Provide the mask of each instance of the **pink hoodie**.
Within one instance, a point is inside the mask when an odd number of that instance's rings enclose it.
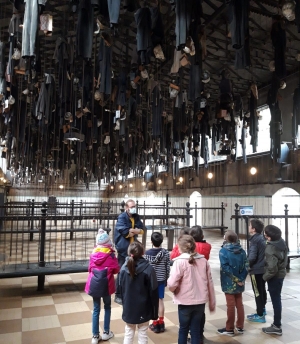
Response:
[[[173,300],[174,304],[189,305],[204,304],[208,302],[210,311],[214,311],[215,309],[216,303],[214,287],[209,264],[203,255],[198,254],[194,256],[196,261],[194,265],[189,264],[190,253],[182,253],[179,257],[175,258],[167,284],[170,291],[174,293]]]

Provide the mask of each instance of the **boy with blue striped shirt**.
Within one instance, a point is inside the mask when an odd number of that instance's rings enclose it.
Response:
[[[149,327],[153,332],[158,333],[165,331],[164,316],[164,292],[166,283],[170,273],[170,256],[169,252],[165,249],[161,247],[163,240],[163,235],[159,232],[153,232],[151,236],[151,240],[153,247],[145,252],[144,258],[148,260],[154,269],[156,273],[158,283],[159,299],[159,308],[158,312],[159,318],[152,323]]]

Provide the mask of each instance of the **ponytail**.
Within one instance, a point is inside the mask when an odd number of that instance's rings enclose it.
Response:
[[[131,278],[135,278],[134,277],[136,273],[135,265],[137,260],[143,256],[144,252],[144,248],[142,244],[136,241],[129,245],[128,249],[128,253],[129,257],[127,261],[127,267],[129,271]]]
[[[197,252],[194,252],[190,254],[189,263],[189,264],[194,265],[195,264],[195,260],[194,256],[197,255]]]
[[[133,255],[132,255],[128,258],[127,265],[128,269],[131,277],[134,278],[135,274],[135,260]]]

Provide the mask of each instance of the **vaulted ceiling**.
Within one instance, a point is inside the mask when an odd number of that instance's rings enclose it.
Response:
[[[255,82],[259,89],[270,84],[272,76],[268,65],[274,58],[274,51],[271,39],[272,18],[277,15],[281,15],[281,2],[273,0],[251,0],[249,19],[251,66],[244,69],[234,69],[235,51],[232,47],[228,19],[228,1],[222,0],[202,0],[203,14],[202,22],[206,35],[206,43],[207,55],[203,61],[203,68],[210,73],[210,82],[205,85],[205,92],[211,95],[209,102],[213,103],[219,96],[220,75],[223,69],[228,69],[235,92],[245,96],[251,83]],[[41,64],[41,74],[38,79],[43,80],[43,75],[50,67],[58,80],[58,67],[53,57],[58,37],[74,37],[75,39],[78,15],[70,10],[72,1],[48,0],[44,12],[53,15],[53,32],[51,36],[45,36],[40,30]],[[156,6],[159,2],[163,20],[165,36],[162,46],[165,56],[165,61],[160,61],[152,57],[151,63],[148,69],[148,73],[153,75],[154,79],[160,82],[162,95],[165,101],[164,110],[171,113],[173,108],[173,100],[169,98],[169,85],[175,77],[169,73],[172,65],[175,45],[175,24],[176,16],[168,1],[151,1],[143,1],[148,6]],[[136,43],[136,26],[133,12],[126,11],[121,0],[121,5],[118,32],[114,35],[112,31],[113,48],[112,68],[116,78],[122,70],[129,74],[131,60]],[[295,21],[285,21],[285,27],[287,38],[286,61],[287,75],[297,72],[299,67],[296,57],[300,50],[300,38]],[[13,6],[10,0],[0,0],[0,40],[6,44],[6,53],[8,58],[9,42],[8,28],[13,14]],[[23,157],[15,168],[15,172],[31,169],[35,176],[34,181],[40,180],[39,173],[46,175],[45,166],[46,157],[42,157],[38,166],[33,166],[35,162]],[[74,170],[86,171],[90,168],[81,164],[87,158],[77,157]],[[189,66],[183,68],[181,76],[183,86],[187,87],[189,75]],[[18,86],[21,93],[26,87],[26,82],[22,74],[18,78]],[[81,58],[76,58],[76,72],[80,78],[83,64]],[[148,97],[143,97],[143,102],[138,111],[149,110]],[[59,158],[70,163],[70,148]],[[96,156],[88,151],[87,156],[91,160],[89,166],[95,163]],[[108,25],[97,10],[95,15],[103,24]],[[96,63],[97,55],[97,49],[93,49],[92,63]],[[62,137],[55,131],[52,135],[62,141]],[[2,138],[5,138],[5,122],[2,127]],[[95,34],[94,39],[94,46],[97,46],[97,38]],[[142,91],[147,89],[146,82],[142,86]],[[93,151],[99,148],[93,145]],[[107,163],[104,170],[110,168]],[[82,180],[82,175],[80,177],[76,180]],[[11,169],[11,163],[7,165]],[[87,173],[88,177],[93,173]],[[103,166],[99,169],[103,171]]]

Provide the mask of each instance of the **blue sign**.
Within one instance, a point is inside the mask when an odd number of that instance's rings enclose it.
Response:
[[[245,216],[243,215],[249,216],[254,215],[254,212],[253,205],[249,206],[239,206],[240,215],[242,215]]]

